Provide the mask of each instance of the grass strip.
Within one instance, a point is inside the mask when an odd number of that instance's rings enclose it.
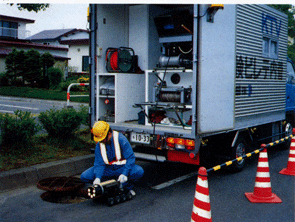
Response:
[[[0,91],[0,95],[5,96],[12,96],[17,97],[32,98],[48,100],[52,100],[67,101],[67,92],[65,91],[46,89],[35,88],[27,87],[23,87],[5,86],[1,86]],[[70,99],[70,101],[75,102],[83,102],[88,103],[89,101],[89,97],[74,97]],[[71,92],[71,95],[89,95],[89,92]]]

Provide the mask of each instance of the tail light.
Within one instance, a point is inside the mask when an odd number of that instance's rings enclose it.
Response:
[[[195,146],[195,141],[193,140],[185,140],[185,145],[187,150],[194,150]]]
[[[167,146],[170,148],[174,148],[175,146],[175,140],[174,142],[175,139],[171,137],[168,137],[166,140]]]
[[[179,138],[167,137],[166,139],[166,143],[168,148],[182,149],[186,149],[191,151],[194,150],[195,146],[195,142],[194,140]]]

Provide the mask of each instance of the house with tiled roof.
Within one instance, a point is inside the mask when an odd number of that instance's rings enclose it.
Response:
[[[46,45],[51,45],[58,46],[62,45],[59,42],[63,35],[66,35],[77,29],[55,29],[51,30],[44,30],[31,36],[27,38],[25,38],[31,42],[38,43]]]
[[[47,46],[66,47],[68,48],[68,57],[71,58],[68,62],[68,66],[71,72],[79,73],[88,72],[89,60],[89,31],[81,29],[56,29],[52,30],[45,30],[27,38],[31,42],[42,44]]]
[[[29,32],[26,29],[26,25],[36,21],[33,20],[8,16],[0,15],[0,72],[5,72],[5,58],[12,50],[13,47],[19,50],[23,49],[25,51],[29,50],[33,48],[40,52],[40,54],[47,52],[51,53],[56,61],[66,61],[70,72],[83,73],[88,71],[89,59],[89,31],[87,30],[73,28],[69,29],[65,29],[45,30],[31,36]]]
[[[18,50],[22,50],[27,51],[33,48],[40,52],[40,54],[47,52],[51,53],[55,59],[55,60],[60,61],[67,61],[71,59],[68,57],[68,53],[69,49],[68,46],[64,45],[57,46],[53,45],[45,45],[43,44],[30,42],[27,38],[31,35],[26,29],[26,25],[35,22],[34,20],[27,19],[10,16],[0,15],[0,72],[5,72],[5,59],[7,55],[11,52],[14,47]]]

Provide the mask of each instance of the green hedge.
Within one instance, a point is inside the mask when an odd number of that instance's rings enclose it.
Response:
[[[0,114],[0,128],[1,132],[0,136],[1,140],[0,145],[1,143],[1,152],[9,153],[14,152],[24,152],[27,147],[31,145],[32,137],[42,128],[36,123],[35,118],[30,114],[32,112],[16,110],[14,115],[4,114]]]
[[[70,139],[73,135],[79,128],[85,118],[85,114],[87,117],[87,114],[82,107],[80,111],[78,111],[73,108],[64,108],[59,110],[55,109],[51,109],[40,113],[39,118],[40,122],[41,122],[43,127],[47,132],[50,137],[54,137],[59,138],[65,140]]]

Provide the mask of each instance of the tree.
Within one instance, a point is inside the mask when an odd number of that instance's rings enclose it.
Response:
[[[294,17],[295,13],[295,9],[293,5],[269,5],[272,7],[288,15],[288,36],[292,38],[294,38],[295,36],[295,21]],[[287,54],[290,59],[295,63],[295,47],[294,43],[291,45],[288,44],[288,49]]]
[[[292,37],[293,39],[295,36],[295,21],[294,17],[295,13],[295,8],[294,6],[289,4],[283,5],[279,5],[274,4],[276,5],[268,5],[288,15],[288,36]]]
[[[53,67],[53,66],[55,62],[54,57],[48,52],[44,52],[46,53],[42,54],[40,60],[43,72],[43,76],[40,78],[39,87],[45,88],[49,88],[50,86],[50,81],[48,73],[49,68]]]
[[[19,51],[17,51],[14,47],[12,51],[12,52],[8,54],[5,61],[6,69],[6,74],[13,84],[17,83],[16,82],[17,77],[22,77],[23,79],[23,84],[24,82],[24,76],[27,70],[26,69],[26,60],[27,58],[25,53],[23,49]]]
[[[49,86],[50,88],[55,89],[60,83],[62,79],[63,74],[62,70],[58,68],[50,67],[48,70],[48,74]]]
[[[12,52],[11,52],[6,56],[5,61],[6,74],[10,80],[11,79],[14,83],[14,81],[16,78],[16,68],[15,59],[17,52],[18,51],[14,48],[13,47]]]
[[[26,69],[25,78],[29,83],[33,84],[36,80],[37,83],[41,77],[41,67],[40,58],[40,54],[37,50],[33,49],[28,50],[25,54],[27,58],[25,61]]]
[[[49,8],[50,5],[48,4],[25,4],[17,3],[17,7],[20,11],[24,10],[28,10],[29,12],[34,11],[37,13],[37,12],[42,10],[44,11],[48,8]],[[11,6],[15,4],[11,3],[10,6],[11,4]]]
[[[48,77],[45,73],[45,69],[47,69],[53,66],[55,62],[53,56],[49,52],[45,52],[41,57],[40,53],[36,50],[32,49],[26,52],[22,49],[23,50],[17,51],[14,47],[12,52],[8,54],[5,61],[6,69],[6,76],[13,81],[10,81],[14,83],[17,77],[22,77],[23,81],[23,86],[26,81],[31,84],[38,85],[38,87],[48,87],[49,82]],[[43,69],[43,76],[42,73],[42,67]]]
[[[45,75],[47,69],[53,66],[55,62],[54,57],[49,52],[45,52],[45,53],[41,55],[40,61],[42,66],[43,71],[43,75]]]
[[[26,63],[27,57],[23,49],[19,51],[17,51],[17,52],[14,59],[15,59],[16,72],[16,76],[18,77],[22,77],[23,82],[22,85],[24,85],[25,77],[24,79],[25,74],[27,71]]]
[[[295,45],[294,44],[289,46],[288,47],[288,53],[287,51],[288,56],[293,62],[294,64],[295,62]]]

